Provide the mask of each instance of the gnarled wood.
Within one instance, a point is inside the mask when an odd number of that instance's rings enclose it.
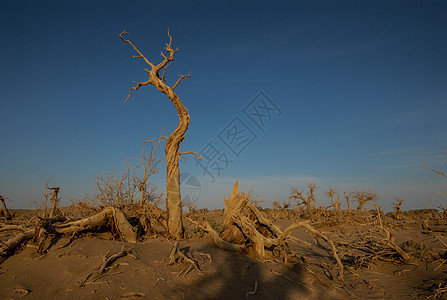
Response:
[[[225,218],[224,222],[227,227],[221,238],[216,232],[211,230],[209,224],[206,230],[212,234],[214,238],[234,245],[233,241],[237,240],[239,244],[247,244],[252,246],[258,259],[264,260],[272,256],[276,258],[283,258],[286,262],[290,256],[290,250],[286,242],[287,239],[293,230],[303,227],[312,234],[325,240],[328,244],[336,261],[340,268],[339,274],[339,278],[343,280],[343,265],[337,253],[335,245],[328,237],[311,226],[308,221],[300,222],[291,225],[284,231],[282,231],[270,221],[263,217],[261,212],[252,204],[248,200],[249,197],[239,191],[238,181],[235,182],[231,195],[228,200],[224,198],[225,202]],[[312,202],[314,186],[312,186],[311,191],[308,196],[309,204]],[[276,249],[280,251],[274,251]]]
[[[136,86],[131,88],[125,102],[130,98],[132,91],[137,91],[141,86],[145,86],[150,84],[156,87],[160,92],[164,93],[173,104],[177,111],[179,118],[179,122],[176,128],[166,140],[165,150],[167,167],[166,191],[167,193],[166,206],[168,214],[168,222],[169,234],[174,238],[179,239],[183,237],[184,231],[182,219],[182,210],[180,190],[179,156],[180,156],[179,147],[184,138],[190,122],[190,117],[187,110],[174,90],[181,82],[185,78],[189,78],[191,75],[182,75],[172,87],[168,86],[165,82],[165,75],[166,69],[174,59],[174,54],[178,49],[172,49],[172,38],[168,31],[169,41],[165,49],[168,55],[161,53],[164,60],[157,65],[152,63],[128,40],[122,36],[128,32],[124,31],[118,36],[127,43],[139,54],[136,58],[141,58],[150,66],[150,70],[145,69],[149,75],[149,79],[144,82],[138,82]],[[158,73],[163,70],[162,76]]]
[[[51,206],[49,216],[49,218],[53,218],[55,216],[59,213],[59,211],[57,207],[59,200],[58,195],[59,197],[59,193],[60,187],[49,187],[48,184],[49,183],[51,179],[46,183],[46,189],[52,191],[51,197],[50,198]]]
[[[16,248],[21,244],[26,241],[34,237],[35,231],[34,229],[30,229],[23,232],[10,239],[6,242],[0,247],[0,258],[5,258]]]
[[[123,241],[134,243],[137,241],[137,235],[133,230],[131,226],[124,215],[119,209],[112,207],[105,207],[104,210],[92,216],[79,220],[63,224],[59,224],[53,225],[51,229],[59,233],[66,234],[71,234],[82,231],[87,230],[94,230],[99,228],[105,224],[111,219]]]
[[[235,251],[238,252],[243,250],[246,248],[245,245],[234,244],[226,241],[222,238],[219,235],[207,222],[204,229],[210,234],[213,239],[215,245],[222,249],[231,251]]]
[[[240,194],[238,183],[238,179],[233,187],[232,192],[229,198],[226,200],[224,196],[225,205],[224,216],[224,221],[225,229],[222,234],[222,238],[230,243],[239,244],[243,243],[246,239],[241,231],[234,222],[234,217],[240,215],[247,202],[248,204],[248,197]]]

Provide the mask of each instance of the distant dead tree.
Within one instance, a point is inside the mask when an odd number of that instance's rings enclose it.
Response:
[[[50,201],[51,203],[51,208],[48,217],[51,218],[55,217],[58,213],[59,212],[58,207],[57,208],[60,199],[59,198],[59,193],[60,187],[49,187],[48,185],[51,180],[52,179],[49,179],[45,187],[46,189],[51,191]]]
[[[4,217],[7,220],[11,220],[12,218],[12,217],[8,210],[6,206],[5,199],[8,199],[4,196],[0,195],[0,200],[2,203],[2,210],[0,212],[0,216]]]
[[[349,198],[350,200],[350,194],[347,192],[343,193],[345,194],[345,198],[348,206],[348,211],[352,212],[350,211],[352,211],[351,204]]]
[[[132,203],[133,196],[136,187],[132,186],[129,177],[129,173],[127,167],[121,174],[114,171],[108,174],[101,172],[95,178],[95,188],[96,190],[93,196],[93,200],[100,202],[102,206],[119,206]]]
[[[351,192],[350,195],[353,198],[358,202],[357,211],[361,211],[364,206],[367,202],[374,202],[378,199],[379,199],[378,195],[374,192],[370,191],[363,191],[361,192],[357,190],[355,192]]]
[[[167,67],[174,61],[174,54],[179,49],[172,49],[172,38],[168,30],[169,41],[166,45],[165,50],[167,53],[160,52],[163,59],[159,64],[153,64],[136,48],[132,42],[122,36],[129,33],[124,30],[119,36],[124,42],[129,44],[138,54],[133,58],[142,58],[151,69],[145,69],[149,77],[147,81],[137,83],[137,85],[131,88],[125,102],[126,103],[130,97],[133,91],[137,91],[141,86],[145,86],[150,84],[157,88],[160,92],[164,93],[173,104],[177,111],[179,118],[179,122],[176,128],[169,137],[163,136],[158,139],[165,138],[166,140],[165,150],[167,167],[166,192],[167,194],[166,205],[168,216],[168,222],[169,234],[174,238],[179,239],[183,237],[184,231],[182,217],[182,207],[180,189],[179,157],[184,154],[194,154],[197,160],[197,154],[193,152],[180,153],[179,147],[184,138],[190,122],[190,115],[178,96],[175,92],[175,88],[179,85],[184,78],[190,78],[190,75],[181,75],[173,86],[168,86],[165,82],[165,75]]]
[[[133,163],[128,163],[129,177],[130,175],[133,185],[137,187],[140,194],[139,205],[142,206],[149,200],[154,196],[154,189],[148,191],[149,186],[152,185],[148,181],[150,177],[158,172],[158,165],[161,160],[157,157],[157,150],[161,143],[161,140],[159,140],[156,146],[151,145],[151,149],[149,150],[146,149],[144,143],[143,145],[140,157],[138,160],[134,160]]]
[[[288,201],[282,201],[282,205],[280,201],[274,201],[272,202],[273,208],[278,209],[279,211],[275,218],[276,220],[280,217],[282,216],[284,219],[287,215],[287,210],[290,206],[291,205],[290,200]],[[250,191],[248,194],[250,195]]]
[[[395,219],[398,220],[400,219],[401,205],[403,204],[404,200],[397,198],[395,198],[395,202],[393,203],[393,207],[395,210]]]
[[[326,208],[334,207],[335,211],[339,212],[340,210],[340,196],[333,188],[329,188],[329,189],[326,193],[325,191],[326,196],[328,196],[332,203],[331,205]]]
[[[151,185],[149,181],[150,177],[158,172],[158,165],[161,160],[157,157],[157,150],[161,142],[159,141],[156,146],[151,145],[150,151],[143,145],[139,159],[133,159],[124,163],[124,169],[120,172],[114,171],[107,173],[100,172],[95,178],[95,191],[93,196],[88,196],[87,200],[101,203],[103,207],[110,206],[119,207],[125,205],[130,205],[137,202],[142,206],[150,199],[155,198],[154,190],[148,190]],[[136,198],[139,192],[139,199]]]
[[[429,167],[423,160],[422,164],[423,162],[424,167],[420,168],[415,171],[425,170],[432,173],[434,175],[440,176],[446,178],[447,178],[447,171],[442,171],[439,169],[435,169],[437,168]],[[441,196],[447,194],[447,192],[438,192],[433,198],[438,200],[445,199],[445,197]],[[446,156],[446,160],[445,164],[447,167],[447,153],[444,155]]]
[[[308,187],[308,191],[305,197],[302,190],[301,191],[295,188],[291,188],[291,197],[290,195],[288,199],[296,201],[298,206],[302,205],[305,205],[307,210],[308,215],[310,218],[313,214],[313,205],[316,201],[314,193],[316,189],[316,185],[314,184],[308,184],[307,187]],[[301,200],[302,202],[297,201]]]

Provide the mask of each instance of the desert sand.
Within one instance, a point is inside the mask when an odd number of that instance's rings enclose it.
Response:
[[[237,253],[218,248],[208,234],[186,219],[185,223],[186,235],[179,243],[179,249],[197,262],[198,269],[193,268],[185,274],[190,264],[181,259],[169,264],[174,241],[160,234],[146,235],[135,243],[124,242],[106,228],[95,231],[86,231],[74,236],[54,235],[43,253],[38,253],[38,246],[31,239],[4,256],[0,268],[0,299],[223,299],[379,299],[440,298],[445,297],[447,273],[446,259],[447,225],[443,215],[433,210],[403,212],[399,221],[391,213],[381,216],[381,222],[394,234],[394,244],[402,247],[411,258],[405,261],[388,247],[379,248],[374,244],[377,228],[375,211],[366,211],[341,211],[342,218],[327,210],[310,223],[333,241],[344,267],[343,279],[336,277],[340,270],[326,242],[301,228],[294,231],[287,243],[297,259],[292,262],[257,259],[253,252]],[[298,220],[302,220],[305,212],[297,210],[265,209],[262,214],[273,220],[282,230]],[[0,230],[8,225],[29,225],[37,211],[25,210],[12,210],[13,220],[2,220]],[[223,219],[223,210],[194,210],[184,214],[193,220],[194,215],[204,215],[218,231]],[[124,250],[127,254],[110,262],[102,272],[97,272],[106,258]],[[0,231],[2,243],[21,233],[21,229]],[[77,216],[93,214],[79,208]],[[66,208],[65,215],[70,215]],[[401,246],[406,242],[408,247]]]

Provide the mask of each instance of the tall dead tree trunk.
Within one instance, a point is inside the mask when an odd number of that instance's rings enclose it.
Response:
[[[182,75],[172,87],[168,86],[165,82],[165,73],[168,66],[174,59],[174,54],[178,49],[172,49],[172,38],[168,31],[169,41],[165,49],[167,56],[161,51],[161,56],[165,59],[157,65],[152,63],[128,40],[122,36],[128,32],[123,31],[119,36],[122,40],[130,45],[139,55],[133,58],[141,58],[150,66],[150,70],[146,69],[150,79],[144,82],[138,82],[136,86],[131,88],[125,102],[131,97],[132,90],[137,91],[141,86],[145,86],[151,84],[157,88],[160,92],[164,93],[176,108],[179,118],[179,122],[176,128],[169,137],[161,137],[167,139],[165,149],[167,168],[166,190],[167,194],[166,204],[168,215],[168,222],[169,234],[174,238],[179,239],[183,237],[184,231],[182,219],[182,209],[180,189],[179,157],[183,154],[179,152],[179,146],[185,137],[190,121],[190,117],[187,110],[174,90],[181,82],[185,78],[189,78],[191,75]],[[163,71],[160,77],[160,71]]]
[[[345,197],[348,207],[348,211],[351,212],[352,210],[351,204],[349,198],[350,200],[350,196],[349,193],[345,192]]]
[[[54,217],[58,213],[58,209],[57,207],[59,199],[58,198],[58,192],[59,194],[60,187],[48,187],[48,183],[45,188],[52,191],[51,199],[50,197],[51,207],[49,217],[50,218]]]

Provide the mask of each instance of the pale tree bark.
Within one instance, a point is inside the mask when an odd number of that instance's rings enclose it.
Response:
[[[339,212],[340,210],[340,196],[333,188],[329,188],[329,189],[326,193],[326,194],[330,199],[332,203],[331,205],[326,208],[334,207],[335,211]],[[337,198],[335,201],[335,197]]]
[[[351,204],[349,198],[350,200],[350,194],[347,192],[345,192],[345,197],[348,207],[348,211],[351,212],[352,210]]]
[[[141,86],[145,86],[150,84],[156,87],[160,92],[164,93],[173,104],[177,111],[179,118],[179,122],[176,129],[166,139],[165,151],[167,166],[166,190],[167,194],[166,204],[168,216],[168,222],[169,234],[174,238],[178,239],[183,237],[184,231],[182,219],[182,209],[180,189],[179,157],[183,154],[179,152],[179,147],[184,138],[190,122],[190,117],[187,110],[174,90],[181,82],[185,78],[189,78],[191,75],[182,75],[172,87],[165,84],[165,75],[166,69],[174,59],[174,55],[177,50],[172,48],[172,38],[168,31],[169,41],[165,47],[166,54],[162,53],[163,61],[156,65],[151,62],[128,40],[122,36],[128,32],[124,31],[118,36],[129,45],[139,54],[133,58],[142,58],[151,68],[146,70],[149,75],[149,79],[144,82],[138,82],[137,85],[131,88],[125,102],[129,99],[133,90],[137,91]]]
[[[58,212],[58,208],[57,207],[59,200],[58,198],[60,187],[48,187],[49,180],[46,185],[46,189],[52,191],[51,197],[50,199],[51,203],[51,207],[49,215],[49,218],[55,217]]]

